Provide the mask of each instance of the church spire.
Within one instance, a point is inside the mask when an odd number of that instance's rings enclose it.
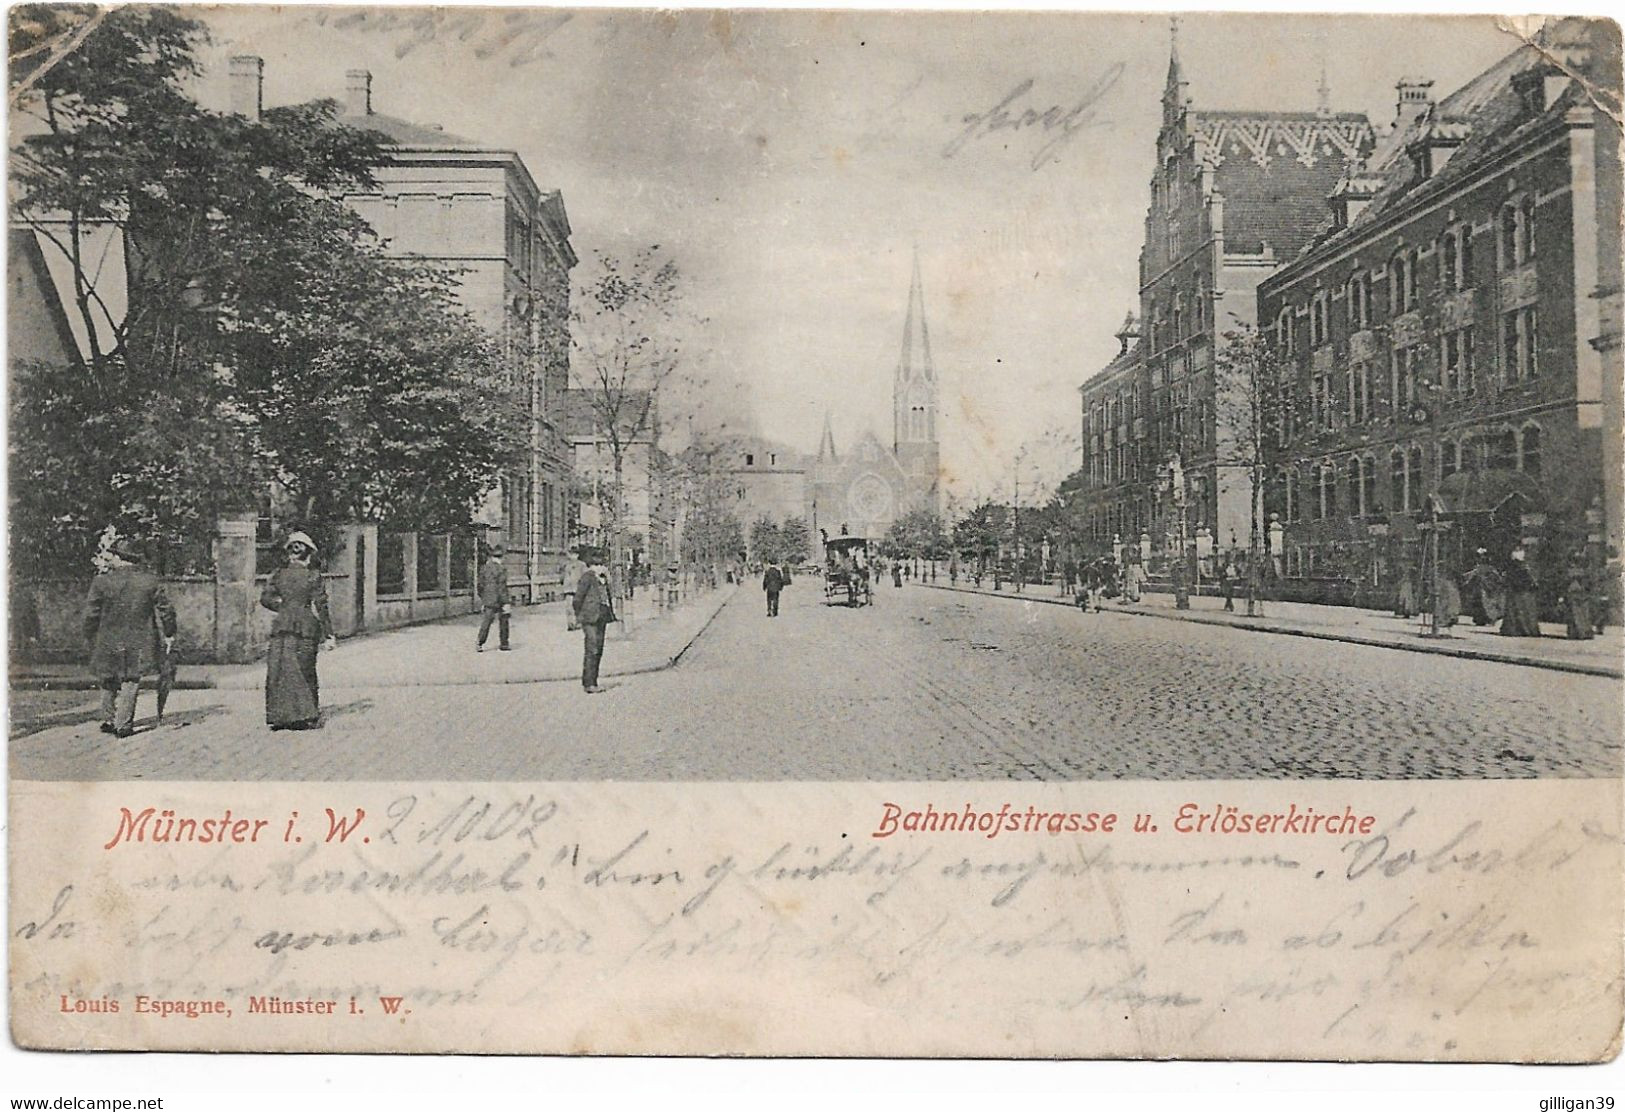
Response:
[[[897,381],[904,382],[919,378],[933,380],[936,376],[931,355],[928,327],[926,322],[923,301],[923,290],[918,249],[916,245],[913,256],[913,268],[900,361],[897,370]]]
[[[830,414],[827,406],[824,414],[822,434],[817,454],[817,461],[833,463],[838,461],[834,444]]]
[[[1325,117],[1332,114],[1329,84],[1327,74],[1327,62],[1325,53],[1323,50],[1320,59],[1320,77],[1317,89],[1317,107],[1316,112],[1318,116]]]
[[[1179,16],[1170,16],[1170,57],[1163,97],[1164,119],[1165,125],[1176,123],[1187,101],[1187,91],[1188,83],[1184,77],[1179,51]]]
[[[935,444],[936,438],[936,373],[931,352],[929,331],[925,315],[919,251],[914,249],[912,273],[901,352],[894,380],[894,450],[900,451],[902,446]],[[931,470],[934,475],[936,463],[932,461]]]

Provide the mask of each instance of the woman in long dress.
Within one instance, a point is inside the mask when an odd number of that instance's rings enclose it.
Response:
[[[1514,550],[1512,562],[1505,576],[1507,598],[1505,615],[1499,631],[1502,636],[1541,637],[1538,621],[1538,609],[1535,580],[1525,562],[1523,550]]]
[[[1577,553],[1569,569],[1568,582],[1564,593],[1565,615],[1567,622],[1567,638],[1572,639],[1592,639],[1595,634],[1595,602],[1592,596],[1593,577],[1584,563],[1584,553]]]
[[[317,656],[321,643],[336,644],[326,593],[320,573],[311,566],[316,550],[314,542],[303,532],[294,532],[285,543],[288,564],[273,574],[261,595],[261,605],[277,613],[271,628],[267,663],[266,718],[272,729],[309,729],[320,725],[320,713]]]

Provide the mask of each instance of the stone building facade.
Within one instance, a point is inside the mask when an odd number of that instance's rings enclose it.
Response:
[[[1259,317],[1295,377],[1296,419],[1274,439],[1266,504],[1284,551],[1272,553],[1287,581],[1315,598],[1361,589],[1385,598],[1403,575],[1420,577],[1431,564],[1433,522],[1441,520],[1439,567],[1448,573],[1466,569],[1482,547],[1495,562],[1522,546],[1549,588],[1578,550],[1589,545],[1594,556],[1619,539],[1619,128],[1593,93],[1619,106],[1618,28],[1608,21],[1564,20],[1437,103],[1426,82],[1404,82],[1397,125],[1367,161],[1331,191],[1331,219],[1303,252],[1265,279],[1258,293]]]
[[[567,557],[568,498],[572,451],[564,427],[564,398],[568,381],[570,272],[578,260],[570,244],[571,229],[560,192],[539,187],[521,155],[373,110],[370,74],[364,70],[347,71],[343,124],[384,134],[390,140],[388,161],[374,170],[377,191],[348,198],[350,205],[372,225],[393,253],[440,262],[458,269],[461,299],[479,323],[500,340],[508,373],[528,385],[532,441],[522,461],[499,477],[477,518],[490,535],[506,541],[511,587],[521,599],[537,600],[558,591]]]
[[[1246,545],[1250,519],[1250,483],[1245,469],[1220,450],[1230,440],[1226,423],[1240,402],[1215,387],[1214,358],[1227,330],[1255,321],[1257,287],[1283,262],[1295,256],[1325,219],[1325,199],[1349,168],[1371,152],[1375,135],[1364,115],[1331,112],[1323,89],[1321,106],[1312,113],[1200,110],[1191,101],[1175,40],[1170,56],[1141,254],[1137,312],[1120,336],[1120,352],[1082,386],[1083,481],[1078,504],[1086,547],[1104,553],[1114,541],[1147,548],[1164,560],[1183,536],[1187,545],[1204,536],[1217,548]],[[1183,529],[1179,528],[1170,476],[1182,474]]]

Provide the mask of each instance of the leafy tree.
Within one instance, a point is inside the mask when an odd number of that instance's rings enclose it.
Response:
[[[799,564],[807,561],[811,554],[811,542],[810,527],[804,517],[793,515],[785,518],[779,527],[780,556],[783,560]]]
[[[22,435],[13,439],[14,490],[70,477],[81,513],[44,515],[23,495],[16,534],[48,547],[70,546],[108,521],[156,536],[200,536],[216,512],[253,506],[269,480],[279,482],[301,517],[370,517],[426,523],[462,520],[519,443],[517,409],[488,340],[456,304],[451,275],[388,258],[368,226],[343,203],[345,193],[372,187],[371,167],[383,161],[382,136],[338,126],[331,100],[268,110],[257,120],[205,111],[185,94],[206,31],[171,8],[30,7],[12,9],[12,40],[26,63],[13,69],[11,96],[24,122],[12,151],[14,220],[66,263],[71,283],[66,308],[87,345],[74,367],[30,370],[13,402]],[[95,434],[62,444],[43,441],[65,406],[87,413]],[[122,300],[101,275],[108,246],[123,247]]]
[[[1217,454],[1220,465],[1245,468],[1249,484],[1250,516],[1248,555],[1247,615],[1262,614],[1260,579],[1264,558],[1264,529],[1263,507],[1271,442],[1288,434],[1295,423],[1299,400],[1292,368],[1266,336],[1250,325],[1239,322],[1236,327],[1224,333],[1214,359]]]
[[[750,531],[750,548],[756,559],[765,562],[778,562],[782,557],[782,539],[780,526],[769,517],[764,515],[752,524]]]
[[[996,558],[1002,540],[1010,528],[1010,508],[987,500],[969,509],[953,526],[953,546],[960,554],[975,561],[983,570]]]
[[[626,514],[625,469],[627,455],[634,445],[654,442],[659,431],[659,398],[684,367],[691,318],[682,302],[680,273],[676,263],[654,244],[625,259],[603,252],[597,254],[595,272],[585,279],[572,312],[571,340],[576,388],[582,392],[594,432],[609,453],[612,473],[609,530],[613,561],[619,567],[624,539],[621,535]]]

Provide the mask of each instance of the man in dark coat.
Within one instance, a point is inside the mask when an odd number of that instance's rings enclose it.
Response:
[[[499,542],[490,546],[488,559],[481,566],[478,577],[478,587],[482,616],[477,637],[476,652],[482,652],[494,619],[499,628],[499,651],[510,651],[510,628],[511,602],[509,593],[508,574],[504,558],[505,546]]]
[[[780,594],[783,589],[785,582],[783,574],[776,564],[770,562],[764,574],[762,584],[766,594],[767,606],[767,614],[768,618],[777,617],[779,613]]]
[[[582,684],[588,694],[598,694],[602,689],[598,684],[599,669],[602,656],[607,625],[615,619],[607,586],[607,569],[600,563],[590,567],[580,577],[571,603],[584,635],[584,648]]]
[[[101,683],[101,731],[124,737],[131,736],[141,675],[157,671],[161,652],[171,649],[177,628],[176,615],[157,574],[140,565],[140,552],[126,539],[113,545],[109,570],[94,579],[86,603],[83,632],[92,649],[89,668]]]

